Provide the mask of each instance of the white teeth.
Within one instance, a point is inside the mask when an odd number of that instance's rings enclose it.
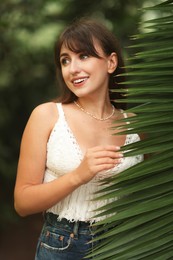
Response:
[[[86,80],[87,79],[78,79],[73,81],[75,84],[80,83]]]

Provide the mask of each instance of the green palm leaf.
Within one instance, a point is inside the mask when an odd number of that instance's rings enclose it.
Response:
[[[127,66],[128,71],[125,75],[128,80],[124,83],[129,85],[129,90],[119,89],[114,91],[120,92],[127,96],[127,103],[137,105],[128,109],[127,112],[134,112],[136,116],[122,120],[129,123],[118,128],[120,134],[144,133],[147,134],[147,138],[138,142],[126,145],[121,148],[125,158],[135,155],[149,153],[150,157],[144,161],[132,167],[127,169],[120,174],[109,178],[101,182],[101,190],[95,194],[95,199],[100,200],[108,199],[111,201],[94,213],[96,217],[103,216],[107,217],[103,220],[98,222],[98,233],[106,228],[107,232],[101,235],[95,240],[102,239],[100,244],[94,248],[91,254],[95,260],[120,260],[155,259],[164,260],[173,258],[173,148],[173,72],[173,37],[172,33],[173,25],[173,1],[170,0],[149,8],[152,10],[158,10],[163,16],[146,22],[146,27],[152,31],[142,33],[133,37],[135,43],[129,48],[140,49],[129,61],[134,63]],[[118,199],[112,201],[113,197]],[[118,127],[113,127],[113,131]],[[125,102],[121,100],[117,102]]]

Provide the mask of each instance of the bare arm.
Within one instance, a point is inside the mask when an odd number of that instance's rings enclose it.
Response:
[[[42,183],[44,175],[45,170],[46,158],[46,148],[48,139],[51,131],[57,119],[57,115],[55,111],[55,104],[45,104],[36,108],[33,112],[27,124],[22,138],[20,154],[18,166],[17,176],[14,196],[15,200],[15,208],[17,212],[21,215],[26,215],[34,213],[40,212],[50,207],[58,201],[65,197],[77,187],[74,182],[71,174],[66,175],[61,178],[56,180],[49,183]]]
[[[122,156],[116,152],[120,149],[113,146],[99,147],[95,147],[88,150],[82,162],[77,169],[55,180],[48,183],[43,183],[46,161],[46,154],[47,142],[51,131],[57,119],[57,113],[55,110],[55,105],[52,103],[47,103],[36,108],[33,112],[27,124],[22,138],[16,183],[14,195],[15,201],[15,210],[22,216],[32,214],[44,211],[56,204],[72,192],[81,185],[89,181],[100,171],[112,168],[118,161],[117,157]]]

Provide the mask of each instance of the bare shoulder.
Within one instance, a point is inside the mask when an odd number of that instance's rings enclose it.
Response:
[[[56,118],[58,117],[58,113],[57,111],[56,104],[53,102],[47,102],[49,103],[44,103],[39,105],[33,110],[31,115],[40,117],[45,117],[45,116],[49,118],[55,117]]]
[[[47,102],[49,103],[45,103],[41,104],[34,108],[34,109],[31,114],[31,116],[37,119],[42,120],[49,122],[54,121],[58,119],[58,111],[55,103],[53,102]]]
[[[32,128],[33,130],[34,128],[36,132],[37,129],[44,129],[48,131],[50,131],[53,127],[58,119],[58,113],[57,109],[56,104],[52,102],[47,102],[49,103],[45,103],[41,104],[34,108],[34,109],[31,114],[27,124],[27,128],[33,127]]]

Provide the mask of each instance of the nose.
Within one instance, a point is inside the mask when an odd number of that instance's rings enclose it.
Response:
[[[77,74],[81,71],[80,64],[80,62],[78,60],[74,59],[72,59],[70,65],[70,72],[72,75]]]

